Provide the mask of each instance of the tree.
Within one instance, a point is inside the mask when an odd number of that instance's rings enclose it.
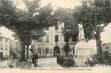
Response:
[[[26,60],[25,55],[25,46],[29,47],[28,46],[31,44],[31,39],[32,35],[31,31],[33,31],[35,29],[41,30],[47,27],[51,26],[55,24],[55,20],[51,14],[52,10],[50,6],[44,7],[46,8],[40,8],[39,10],[39,1],[37,0],[30,1],[26,0],[22,1],[25,3],[26,7],[27,8],[23,11],[17,9],[15,5],[14,5],[12,1],[6,0],[1,0],[3,5],[0,8],[0,24],[1,22],[2,26],[6,26],[11,29],[16,31],[17,34],[20,39],[22,48],[21,51],[21,57],[20,61],[24,61]]]
[[[9,26],[10,28],[9,21],[15,18],[17,18],[16,7],[15,6],[11,1],[7,0],[0,0],[0,23],[8,27]],[[13,28],[12,26],[11,28]]]
[[[100,34],[103,30],[104,27],[107,26],[110,21],[110,0],[99,0],[89,1],[85,0],[87,1],[83,1],[81,6],[77,7],[74,13],[74,17],[78,22],[78,23],[82,22],[83,24],[83,25],[85,32],[85,38],[88,40],[92,39],[95,35],[95,37],[97,45],[98,59],[101,64],[102,62],[102,55],[101,42],[101,38]]]

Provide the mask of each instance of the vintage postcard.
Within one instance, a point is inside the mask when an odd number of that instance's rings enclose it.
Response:
[[[111,0],[0,0],[0,72],[25,72],[34,72],[32,73],[38,72],[42,72],[46,73],[47,72],[62,72],[67,73],[65,72],[80,73],[111,73],[111,19]]]

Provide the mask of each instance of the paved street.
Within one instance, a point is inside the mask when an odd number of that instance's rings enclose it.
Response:
[[[57,69],[57,68],[61,69],[62,67],[56,63],[56,58],[41,58],[37,61],[39,62],[37,67],[35,68],[46,69]],[[0,68],[9,68],[9,64],[13,63],[14,64],[16,62],[12,62],[9,60],[3,60],[5,61],[0,61]],[[32,63],[32,68],[34,68],[33,64]]]
[[[5,61],[0,61],[0,68],[8,68],[9,66],[8,65],[10,61],[8,60],[3,60]]]
[[[54,69],[78,69],[76,67],[66,68],[61,67],[61,66],[56,63],[56,58],[41,58],[37,61],[39,62],[37,67],[35,67],[32,65],[33,66],[29,69],[49,69],[47,70]],[[86,68],[88,67],[82,68],[84,67],[77,67],[80,69],[92,69],[96,70],[99,69],[105,71],[109,71],[111,68],[111,66],[106,65],[108,66],[104,65],[97,65],[93,67],[90,67]],[[6,60],[4,61],[0,61],[0,68],[9,68],[9,65],[11,61]]]
[[[39,64],[38,62],[38,68],[41,69],[62,69],[62,67],[61,66],[57,64],[56,59],[57,58],[42,58],[38,60]]]

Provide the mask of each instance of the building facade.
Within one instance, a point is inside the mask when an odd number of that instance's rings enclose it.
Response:
[[[10,40],[6,38],[2,37],[0,37],[0,57],[1,59],[6,58],[8,58],[9,54],[10,44]]]
[[[8,34],[4,29],[0,28],[0,60],[5,59],[9,59],[10,58],[11,50],[14,54],[15,56],[19,47],[20,49],[20,46],[18,46],[18,42],[20,44],[19,42],[14,39],[11,39]],[[6,29],[5,26],[4,28]],[[7,34],[7,35],[6,36],[6,34]]]
[[[46,55],[47,54],[47,56],[53,56],[54,52],[54,47],[56,46],[60,46],[58,47],[63,48],[64,44],[65,44],[63,32],[64,27],[64,23],[62,22],[58,22],[58,24],[54,26],[47,28],[49,29],[44,30],[45,34],[46,33],[42,38],[41,36],[41,41],[33,40],[32,41],[32,45],[34,45],[34,48],[41,49],[41,51],[39,49],[39,54],[41,52],[41,55]],[[46,53],[48,52],[48,54]]]

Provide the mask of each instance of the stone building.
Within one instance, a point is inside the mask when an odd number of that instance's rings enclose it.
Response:
[[[58,22],[58,24],[54,26],[50,27],[49,28],[44,30],[45,34],[46,33],[42,38],[41,36],[41,41],[33,40],[32,39],[32,44],[37,50],[37,48],[41,49],[41,51],[42,55],[46,55],[46,52],[48,48],[48,52],[47,56],[50,55],[48,56],[53,56],[54,51],[54,47],[56,46],[60,46],[58,47],[63,48],[64,44],[65,44],[63,32],[64,24],[63,22]]]
[[[20,48],[20,44],[19,47],[17,43],[21,44],[19,42],[14,39],[11,38],[11,36],[8,31],[10,31],[6,28],[1,26],[0,29],[0,59],[6,59],[10,58],[10,51],[14,51],[12,52],[17,53],[17,49]]]

